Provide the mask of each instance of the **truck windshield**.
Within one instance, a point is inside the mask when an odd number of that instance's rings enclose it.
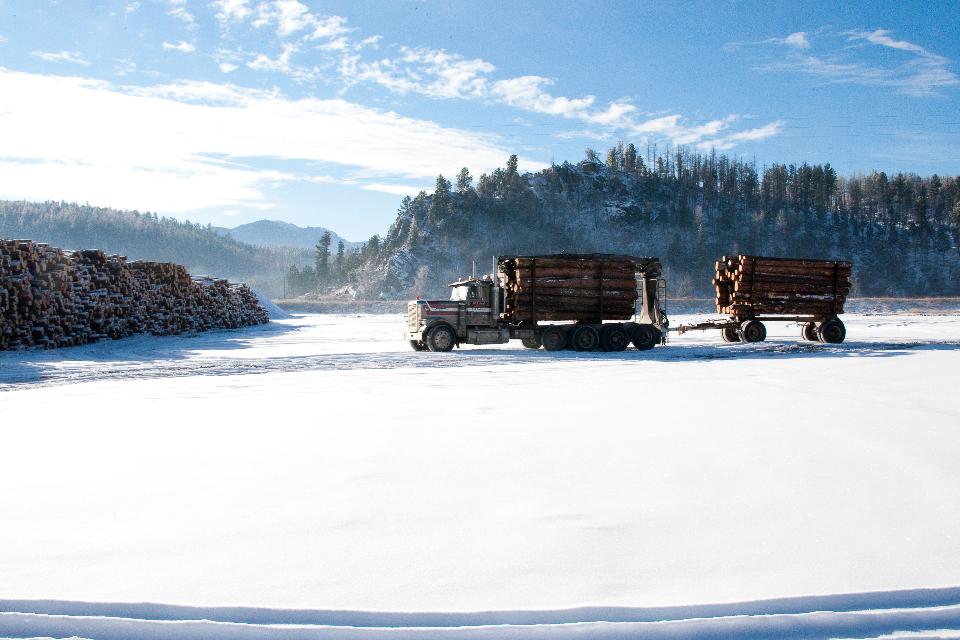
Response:
[[[451,288],[451,292],[450,301],[462,301],[467,299],[468,291],[470,288],[466,286],[456,286]]]

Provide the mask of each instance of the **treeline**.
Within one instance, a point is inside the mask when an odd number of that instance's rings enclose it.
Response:
[[[351,295],[368,286],[369,282],[365,276],[364,265],[379,256],[381,251],[381,243],[379,235],[375,235],[358,247],[347,249],[343,240],[339,240],[335,250],[331,249],[332,234],[325,232],[317,243],[314,253],[314,263],[303,266],[291,265],[286,273],[286,296],[291,297],[320,292],[330,292]]]
[[[955,177],[880,172],[842,177],[828,164],[774,165],[763,167],[726,155],[696,153],[684,148],[641,155],[633,144],[619,144],[608,151],[604,160],[590,148],[579,164],[562,163],[533,174],[519,174],[515,155],[503,167],[480,177],[476,184],[466,168],[452,182],[439,175],[434,191],[402,200],[396,220],[381,242],[342,277],[351,282],[370,284],[362,293],[402,297],[416,293],[442,294],[444,283],[470,270],[474,261],[485,267],[493,254],[600,251],[656,255],[664,260],[674,295],[709,295],[713,261],[721,255],[739,252],[764,255],[851,259],[855,262],[854,295],[960,295],[960,255],[957,250],[960,221],[960,181]]]
[[[289,264],[308,262],[311,258],[309,250],[254,247],[218,233],[210,227],[146,212],[130,211],[53,201],[40,203],[0,201],[0,237],[30,239],[69,249],[101,249],[109,253],[124,255],[131,259],[172,262],[186,266],[191,273],[208,275],[246,282],[270,295],[278,296],[282,293],[283,279]]]

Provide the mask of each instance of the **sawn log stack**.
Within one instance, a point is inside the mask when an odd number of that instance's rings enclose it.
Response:
[[[68,251],[28,240],[0,240],[0,350],[34,347],[51,348],[84,344],[107,338],[115,339],[142,333],[161,335],[268,323],[269,317],[248,286],[206,277],[191,277],[185,267],[176,264],[138,261],[128,262],[124,256],[110,255],[98,250]]]

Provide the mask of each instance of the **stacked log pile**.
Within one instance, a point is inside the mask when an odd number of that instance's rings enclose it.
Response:
[[[570,320],[628,320],[633,316],[638,295],[636,279],[636,267],[635,262],[625,257],[595,255],[591,256],[554,256],[506,258],[500,262],[500,279],[505,292],[505,313],[515,321]]]
[[[750,317],[760,314],[780,314],[829,317],[843,313],[843,307],[849,291],[852,262],[841,261],[792,259],[740,255],[731,257],[726,256],[716,263],[716,275],[713,281],[716,287],[718,312],[738,317]]]
[[[267,323],[268,315],[248,286],[210,278],[192,278],[184,267],[174,264],[136,261],[94,250],[68,251],[27,240],[0,240],[0,350],[34,347],[55,348],[89,343],[108,338],[115,339],[142,333],[164,335]]]

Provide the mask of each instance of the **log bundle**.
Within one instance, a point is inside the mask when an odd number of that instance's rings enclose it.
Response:
[[[746,318],[764,314],[777,314],[830,317],[843,313],[843,307],[849,291],[852,263],[845,261],[811,260],[738,255],[730,257],[726,256],[716,263],[716,273],[713,282],[716,287],[718,312],[741,318]]]
[[[620,256],[590,255],[572,255],[567,256],[514,257],[502,259],[499,266],[501,283],[505,292],[505,314],[514,321],[571,320],[597,321],[602,320],[628,320],[633,316],[638,295],[636,275],[637,265],[633,260]]]
[[[265,323],[270,319],[252,291],[245,285],[204,277],[191,277],[185,268],[176,264],[135,261],[96,250],[68,251],[28,240],[0,240],[0,350],[34,347],[52,348],[85,344],[108,338],[116,339],[137,334],[169,335],[183,332],[246,326]]]

